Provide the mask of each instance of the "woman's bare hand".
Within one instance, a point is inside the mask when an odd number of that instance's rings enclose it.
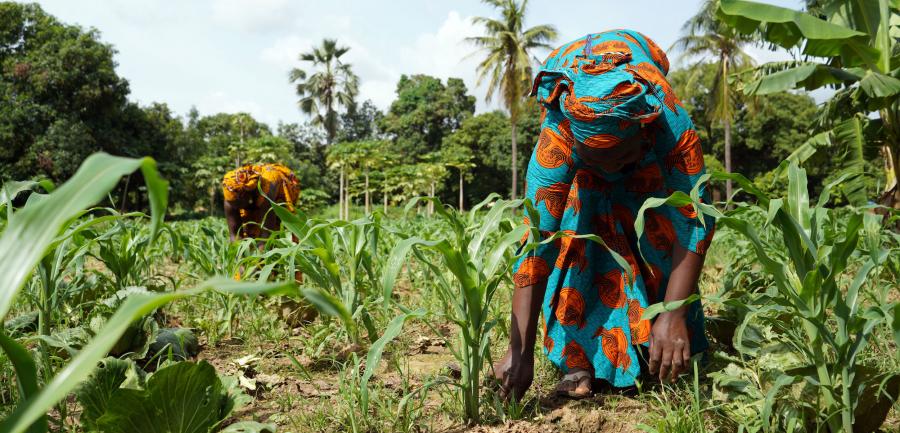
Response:
[[[650,337],[650,346],[649,373],[658,375],[660,382],[672,381],[679,375],[687,370],[690,363],[691,354],[689,337],[685,319],[685,308],[663,313],[658,316],[653,324]]]

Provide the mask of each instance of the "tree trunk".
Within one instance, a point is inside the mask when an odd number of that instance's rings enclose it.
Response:
[[[462,170],[460,170],[459,185],[459,211],[462,212],[464,211],[464,195],[463,191],[464,185],[464,174]]]
[[[385,215],[387,215],[388,201],[388,196],[386,192],[383,195],[383,210]]]
[[[433,201],[429,201],[428,208],[428,214],[429,216],[433,215],[434,209],[434,203]],[[433,180],[431,183],[431,188],[430,197],[433,198],[435,197],[435,183]]]
[[[214,215],[215,195],[215,191],[216,192],[215,186],[211,186],[209,189],[210,193],[210,198],[209,215],[212,216]]]
[[[344,172],[343,168],[341,168],[339,184],[339,219],[344,219],[344,199],[345,195],[344,184]]]
[[[731,121],[726,119],[724,123],[725,151],[725,168],[727,173],[732,173],[731,145]],[[732,192],[732,182],[729,178],[726,182],[726,200],[731,200]]]
[[[514,200],[517,198],[517,188],[518,184],[517,167],[517,132],[515,116],[511,114],[511,172],[512,176],[511,199]]]
[[[731,174],[732,170],[731,145],[731,120],[730,99],[728,93],[728,70],[729,56],[724,53],[721,60],[722,64],[722,74],[721,78],[722,88],[722,95],[723,99],[721,102],[725,114],[723,120],[724,126],[725,164],[726,172]],[[726,179],[726,200],[730,201],[732,198],[732,180]]]
[[[129,174],[126,179],[125,185],[123,190],[122,197],[119,208],[119,212],[122,213],[124,212],[126,208],[126,204],[131,176],[130,174]]]
[[[365,213],[367,216],[370,212],[370,201],[369,180],[369,176],[368,172],[366,172],[365,177]]]

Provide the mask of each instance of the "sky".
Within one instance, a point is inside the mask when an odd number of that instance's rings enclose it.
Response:
[[[495,16],[493,9],[475,0],[77,0],[39,0],[40,6],[63,22],[99,30],[102,40],[116,47],[117,72],[130,82],[131,99],[143,104],[162,101],[181,116],[195,106],[202,115],[224,112],[247,112],[268,124],[305,121],[296,104],[297,98],[287,76],[292,67],[307,68],[297,57],[325,38],[333,38],[350,49],[344,58],[360,78],[360,102],[370,98],[380,109],[387,109],[395,96],[396,84],[402,74],[428,74],[442,78],[461,77],[477,100],[477,112],[499,108],[498,103],[485,102],[486,86],[477,84],[476,67],[479,57],[464,39],[480,33],[480,28],[471,22],[472,16]],[[525,25],[553,24],[559,32],[557,46],[588,33],[615,28],[631,28],[646,34],[666,50],[679,36],[682,23],[697,11],[702,0],[530,0]],[[748,51],[760,62],[785,58],[785,54],[753,48]],[[797,8],[800,0],[765,0],[770,3]],[[669,56],[678,66],[678,56]]]

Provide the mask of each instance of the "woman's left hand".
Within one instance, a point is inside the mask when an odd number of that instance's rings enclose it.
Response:
[[[679,375],[687,370],[690,363],[691,354],[689,337],[685,319],[685,312],[683,308],[676,310],[662,313],[657,317],[652,326],[650,338],[650,349],[649,370],[651,374],[657,374],[661,382],[672,381]]]

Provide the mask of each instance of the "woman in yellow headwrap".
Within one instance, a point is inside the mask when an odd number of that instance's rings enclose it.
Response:
[[[269,212],[270,206],[269,199],[286,207],[292,212],[300,191],[299,182],[291,170],[281,164],[262,164],[260,165],[245,165],[229,172],[223,178],[224,209],[231,240],[235,239],[240,232],[241,237],[250,237],[257,238],[267,236],[269,231],[278,229],[278,221],[273,212]]]

